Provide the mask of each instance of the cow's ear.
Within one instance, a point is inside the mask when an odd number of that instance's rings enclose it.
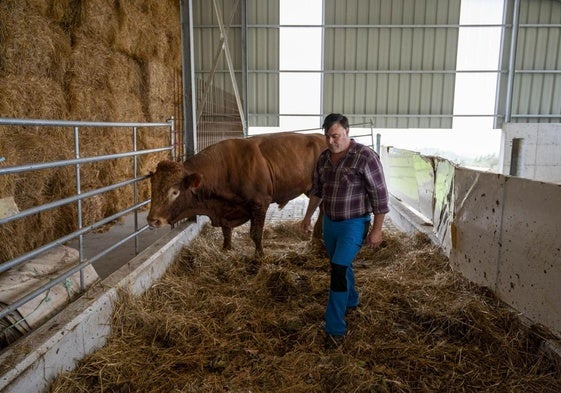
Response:
[[[202,180],[202,175],[197,173],[193,173],[193,174],[188,175],[183,178],[183,187],[186,189],[192,188],[195,189],[200,187]]]

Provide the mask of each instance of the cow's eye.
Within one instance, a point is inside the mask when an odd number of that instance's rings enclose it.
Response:
[[[168,193],[170,200],[174,200],[179,196],[180,192],[178,189],[172,188],[174,189],[170,189],[169,193]]]

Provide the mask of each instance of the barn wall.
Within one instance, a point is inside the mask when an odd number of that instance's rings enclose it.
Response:
[[[495,174],[478,172],[462,168],[456,168],[454,192],[457,199],[464,202],[455,205],[452,244],[450,259],[453,266],[473,282],[491,288],[501,299],[533,321],[548,327],[557,335],[561,335],[561,288],[558,284],[561,280],[561,239],[560,234],[561,211],[558,206],[561,199],[561,184],[553,184]]]
[[[418,0],[414,2],[373,0],[366,1],[324,0],[324,19],[325,23],[323,61],[325,72],[323,76],[322,113],[338,112],[343,111],[348,116],[351,123],[363,123],[374,119],[377,127],[386,128],[450,128],[452,124],[459,24],[461,3],[457,0]]]
[[[472,282],[489,288],[502,300],[535,323],[541,324],[561,338],[561,288],[558,284],[561,280],[561,227],[561,211],[558,204],[561,199],[561,184],[549,183],[447,165],[445,160],[432,157],[424,157],[417,153],[387,148],[382,150],[382,158],[390,189],[392,210],[390,217],[402,229],[418,230],[427,233],[435,243],[440,244],[450,257],[451,265]],[[417,209],[426,207],[432,194],[434,210],[420,215]],[[426,180],[432,177],[435,183]]]
[[[243,55],[242,46],[247,45],[246,59],[247,63],[247,106],[249,126],[278,126],[279,98],[279,0],[257,1],[259,0],[247,0],[247,36],[244,43],[242,35],[242,25],[241,4],[231,0],[217,0],[216,4],[226,31],[228,45],[231,55],[231,59],[239,92],[243,95]],[[220,51],[222,34],[219,27],[217,15],[213,3],[205,0],[193,0],[193,36],[195,55],[195,74],[197,79],[224,92],[224,101],[220,102],[220,97],[215,97],[217,106],[229,109],[229,112],[237,111],[237,107],[230,102],[229,95],[233,96],[234,90],[226,57],[224,51]],[[206,120],[213,123],[213,117],[219,117],[221,113],[209,111],[205,116]]]
[[[561,183],[561,124],[531,123],[524,124],[508,123],[503,125],[500,155],[501,159],[499,165],[503,173],[541,181]]]

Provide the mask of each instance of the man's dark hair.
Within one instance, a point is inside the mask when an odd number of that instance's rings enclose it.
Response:
[[[349,129],[348,117],[338,113],[330,113],[324,120],[322,127],[325,134],[334,124],[339,123],[344,129]]]

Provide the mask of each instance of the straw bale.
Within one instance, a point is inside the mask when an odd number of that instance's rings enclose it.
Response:
[[[109,90],[109,80],[111,77],[111,62],[112,50],[107,46],[85,36],[78,36],[72,51],[69,77],[71,87],[82,88],[87,87],[98,90]]]
[[[108,47],[85,37],[80,37],[72,55],[72,65],[69,77],[69,90],[72,116],[77,119],[84,120],[115,121],[146,121],[141,98],[142,89],[143,85],[140,66],[136,61],[121,53],[113,51]],[[92,56],[96,61],[91,61]]]
[[[0,78],[0,117],[57,119],[64,118],[68,116],[67,104],[65,95],[62,85],[49,78],[30,75],[7,75]]]
[[[61,85],[50,78],[34,76],[8,75],[0,79],[0,116],[9,117],[58,119],[66,117],[68,112],[64,92]],[[47,161],[66,159],[73,157],[71,129],[57,127],[24,127],[6,126],[0,128],[0,150],[5,160],[3,164],[12,166]],[[13,196],[20,210],[29,208],[74,194],[75,186],[69,177],[67,167],[48,171],[44,170],[31,172],[23,176],[17,174],[0,177],[0,196]],[[21,241],[0,244],[0,258],[3,262],[53,239],[50,236],[63,234],[63,228],[69,227],[60,208],[2,226],[0,235],[4,238],[15,238]],[[49,230],[36,231],[35,228],[53,229]]]
[[[515,314],[482,288],[476,287],[451,270],[446,257],[424,237],[384,230],[385,246],[379,250],[362,249],[355,272],[362,305],[346,317],[349,329],[343,348],[333,351],[324,351],[322,327],[329,282],[329,260],[310,251],[310,243],[298,233],[296,221],[267,227],[264,241],[267,252],[264,258],[254,259],[247,224],[235,231],[236,244],[242,244],[241,249],[225,252],[221,250],[221,231],[207,226],[199,237],[183,250],[166,274],[145,293],[137,297],[122,291],[114,314],[112,334],[104,347],[82,360],[75,371],[59,374],[50,392],[117,391],[169,392],[174,391],[205,392],[243,391],[262,392],[436,392],[558,392],[561,388],[561,374],[558,361],[538,348],[545,335],[543,331],[524,327]]]
[[[114,108],[112,117],[115,121],[122,122],[145,122],[146,118],[141,97],[140,95],[118,91],[113,94],[116,104]],[[126,140],[128,148],[132,148],[132,129],[129,129],[131,133]]]
[[[16,4],[17,3],[30,13],[36,13],[57,23],[62,24],[72,19],[72,15],[76,13],[76,10],[79,10],[81,6],[81,1],[71,0],[8,0],[8,3]]]
[[[169,0],[156,2],[147,0],[140,0],[133,2],[119,2],[118,8],[119,18],[119,29],[115,38],[115,47],[132,57],[146,61],[155,60],[163,61],[177,68],[181,66],[181,46],[179,9],[178,2]]]
[[[110,121],[113,110],[113,103],[111,99],[111,95],[109,89],[96,89],[89,86],[83,86],[71,84],[69,88],[70,106],[70,117],[72,120],[83,121]]]
[[[145,83],[142,73],[142,68],[138,61],[120,52],[113,51],[109,57],[108,66],[108,72],[110,75],[108,86],[111,92],[115,94],[130,94],[140,96],[142,93]],[[121,102],[118,98],[116,101]]]
[[[32,76],[49,78],[59,83],[63,83],[71,51],[70,38],[61,28],[38,13],[32,12],[33,9],[25,8],[25,3],[8,1],[0,3],[0,74],[5,75],[20,75],[28,77]]]
[[[111,95],[110,85],[111,73],[110,74],[112,53],[109,48],[92,40],[85,37],[79,37],[73,49],[69,74],[68,91],[70,106],[70,117],[75,120],[102,121],[108,121],[112,120],[113,106],[114,104]]]
[[[42,11],[42,15],[49,17],[53,21],[59,23],[59,24],[70,25],[70,21],[74,18],[76,10],[79,12],[79,10],[81,3],[74,1],[71,6],[71,0],[52,0],[46,1],[34,0],[38,3],[43,3],[42,7],[44,7]]]
[[[87,37],[96,42],[111,47],[114,42],[119,23],[116,0],[88,0],[86,1],[80,1],[79,4],[73,4],[73,7],[79,7],[79,21],[73,31],[77,35]],[[64,2],[65,0],[60,0]]]
[[[4,5],[8,8],[21,7],[29,13],[32,14],[38,14],[44,17],[48,17],[50,5],[51,0],[47,1],[43,0],[3,0]]]
[[[174,69],[162,62],[156,61],[151,61],[146,64],[146,80],[147,92],[146,96],[148,104],[149,121],[158,122],[164,121],[170,118],[174,113]]]
[[[131,150],[132,144],[132,129],[117,127],[90,128],[85,127],[81,133],[82,156],[95,156],[103,154],[113,154]],[[131,179],[132,175],[132,158],[121,158],[107,161],[86,164],[82,166],[82,186],[84,190],[95,189]],[[97,210],[88,212],[91,218],[101,219],[131,205],[132,201],[132,191],[130,187],[123,187],[104,194],[98,199],[90,201]]]

